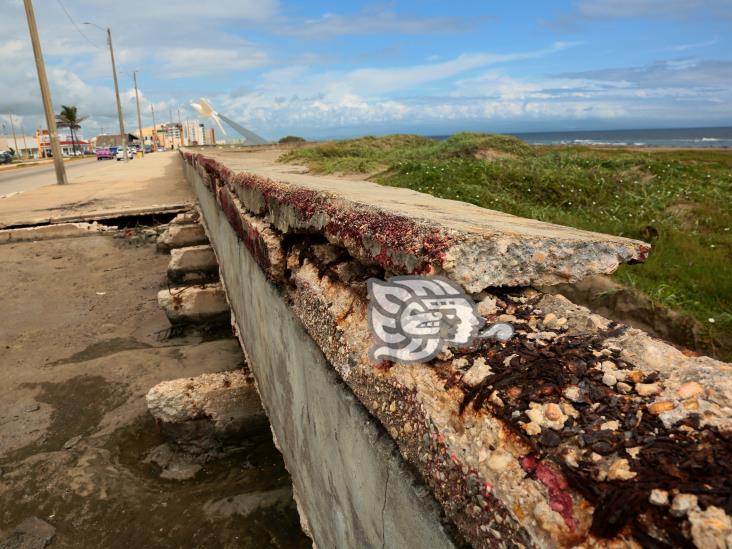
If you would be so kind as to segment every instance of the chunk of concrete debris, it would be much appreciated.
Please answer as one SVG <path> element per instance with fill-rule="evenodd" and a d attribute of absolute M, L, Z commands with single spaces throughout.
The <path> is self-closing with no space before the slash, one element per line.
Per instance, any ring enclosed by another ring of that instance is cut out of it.
<path fill-rule="evenodd" d="M 153 463 L 161 468 L 160 477 L 167 480 L 177 480 L 182 481 L 194 478 L 198 472 L 202 469 L 202 465 L 193 461 L 200 456 L 176 450 L 170 444 L 164 443 L 152 449 L 144 460 L 145 463 Z"/>
<path fill-rule="evenodd" d="M 170 322 L 175 325 L 214 322 L 229 318 L 230 314 L 229 308 L 224 291 L 220 283 L 165 289 L 158 292 L 158 303 L 164 310 Z"/>
<path fill-rule="evenodd" d="M 268 422 L 252 378 L 245 369 L 220 373 L 206 374 L 193 378 L 185 378 L 162 382 L 151 389 L 146 396 L 148 408 L 157 421 L 164 436 L 172 443 L 194 453 L 209 451 L 227 444 L 232 444 L 267 427 Z"/>
<path fill-rule="evenodd" d="M 171 224 L 159 237 L 157 243 L 158 249 L 162 251 L 167 251 L 172 249 L 208 243 L 208 239 L 202 225 L 197 224 Z"/>
<path fill-rule="evenodd" d="M 36 517 L 29 517 L 22 522 L 12 530 L 8 537 L 0 541 L 0 549 L 42 549 L 49 545 L 55 535 L 56 531 L 55 527 Z"/>
<path fill-rule="evenodd" d="M 210 245 L 199 245 L 194 246 L 179 248 L 171 250 L 171 258 L 168 268 L 168 278 L 173 282 L 177 283 L 208 278 L 218 273 L 218 263 L 214 251 Z"/>
<path fill-rule="evenodd" d="M 198 223 L 199 219 L 199 213 L 196 209 L 185 212 L 183 212 L 175 216 L 170 222 L 171 225 L 180 225 L 187 224 Z"/>

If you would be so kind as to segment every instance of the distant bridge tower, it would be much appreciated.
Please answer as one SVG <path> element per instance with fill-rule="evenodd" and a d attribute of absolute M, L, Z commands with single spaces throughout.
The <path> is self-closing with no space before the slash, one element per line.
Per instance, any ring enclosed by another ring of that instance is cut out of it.
<path fill-rule="evenodd" d="M 255 145 L 268 143 L 268 141 L 251 131 L 247 129 L 225 116 L 215 111 L 208 100 L 202 98 L 191 103 L 192 107 L 204 118 L 212 118 L 216 123 L 225 136 L 227 133 L 221 123 L 221 119 L 234 129 L 246 139 L 247 144 L 251 144 Z"/>

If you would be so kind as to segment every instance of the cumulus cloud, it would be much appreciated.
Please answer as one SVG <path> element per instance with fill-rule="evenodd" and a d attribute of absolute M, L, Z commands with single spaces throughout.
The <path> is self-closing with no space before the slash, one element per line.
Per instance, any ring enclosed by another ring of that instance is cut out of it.
<path fill-rule="evenodd" d="M 487 127 L 499 121 L 596 120 L 686 119 L 700 121 L 732 116 L 732 62 L 724 60 L 675 59 L 635 66 L 577 71 L 546 75 L 522 71 L 534 60 L 559 56 L 577 43 L 559 42 L 521 52 L 440 48 L 423 52 L 422 62 L 411 56 L 410 43 L 397 55 L 399 44 L 379 43 L 382 53 L 350 51 L 347 60 L 337 48 L 323 48 L 319 40 L 359 35 L 412 35 L 466 32 L 477 29 L 485 18 L 409 15 L 380 6 L 350 15 L 328 14 L 313 18 L 297 18 L 285 15 L 277 0 L 220 0 L 208 4 L 186 0 L 174 4 L 130 2 L 105 4 L 88 0 L 63 0 L 80 25 L 85 19 L 103 26 L 112 25 L 126 126 L 136 128 L 135 106 L 131 72 L 138 68 L 144 124 L 150 124 L 150 105 L 155 107 L 158 122 L 176 118 L 180 107 L 183 119 L 196 114 L 185 106 L 199 96 L 209 96 L 219 110 L 269 138 L 296 132 L 307 136 L 366 132 L 370 128 L 403 129 L 453 123 L 453 127 Z M 83 129 L 89 135 L 102 128 L 110 132 L 117 124 L 109 56 L 102 30 L 80 26 L 93 43 L 82 38 L 53 1 L 37 14 L 56 108 L 71 103 L 90 118 Z M 40 97 L 21 1 L 7 0 L 0 36 L 0 55 L 11 60 L 0 73 L 0 112 L 14 112 L 28 126 L 43 125 Z M 652 16 L 660 9 L 658 0 L 576 0 L 571 17 L 583 21 Z M 700 10 L 700 0 L 666 0 L 661 17 L 679 17 Z M 717 44 L 679 38 L 679 43 L 655 51 L 686 52 Z M 710 0 L 704 4 L 720 12 L 731 0 Z"/>
<path fill-rule="evenodd" d="M 171 78 L 187 78 L 225 72 L 243 71 L 268 65 L 271 61 L 270 56 L 265 52 L 250 44 L 239 44 L 238 47 L 222 48 L 178 47 L 164 47 L 157 50 L 154 55 L 160 62 L 162 69 L 162 75 Z"/>

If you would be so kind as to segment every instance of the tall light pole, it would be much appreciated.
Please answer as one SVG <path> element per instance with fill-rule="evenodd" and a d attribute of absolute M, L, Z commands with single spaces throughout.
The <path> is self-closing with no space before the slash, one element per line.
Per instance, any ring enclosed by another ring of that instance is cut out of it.
<path fill-rule="evenodd" d="M 45 68 L 35 17 L 31 0 L 24 0 L 24 5 L 26 13 L 39 81 L 44 109 L 52 152 L 57 183 L 58 185 L 67 184 L 67 178 L 59 144 L 55 116 L 52 105 L 52 101 Z"/>
<path fill-rule="evenodd" d="M 31 157 L 30 151 L 27 146 L 26 137 L 23 125 L 21 121 L 21 130 L 24 147 L 26 151 L 27 158 L 30 159 Z"/>
<path fill-rule="evenodd" d="M 112 40 L 111 30 L 108 26 L 106 29 L 108 47 L 109 45 L 112 66 L 117 108 L 121 143 L 123 150 L 124 161 L 128 162 L 127 140 L 119 92 L 118 82 Z M 106 30 L 102 27 L 90 22 L 86 22 L 83 24 L 95 26 L 104 32 Z"/>
<path fill-rule="evenodd" d="M 9 116 L 13 137 L 15 146 L 15 150 L 19 155 L 19 152 L 16 134 L 13 121 L 12 114 L 13 113 L 8 113 L 8 118 Z"/>
<path fill-rule="evenodd" d="M 157 152 L 158 145 L 157 144 L 159 140 L 157 134 L 157 126 L 156 128 L 155 116 L 154 107 L 151 103 L 150 108 L 151 108 L 153 127 L 152 144 Z"/>
<path fill-rule="evenodd" d="M 178 121 L 180 140 L 180 146 L 184 146 L 184 141 L 183 128 L 181 118 L 181 113 L 180 108 L 177 109 L 178 117 Z"/>
<path fill-rule="evenodd" d="M 144 138 L 142 132 L 140 108 L 138 89 L 136 75 L 138 71 L 133 71 L 133 75 L 135 90 L 136 101 L 137 115 L 139 136 L 141 141 L 141 147 L 142 155 L 144 158 L 144 148 L 145 150 L 144 142 Z"/>

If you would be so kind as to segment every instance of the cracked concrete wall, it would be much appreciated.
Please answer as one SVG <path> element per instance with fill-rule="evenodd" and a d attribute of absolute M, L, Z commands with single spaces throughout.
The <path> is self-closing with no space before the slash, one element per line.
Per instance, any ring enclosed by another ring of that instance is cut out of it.
<path fill-rule="evenodd" d="M 405 464 L 391 438 L 366 410 L 327 362 L 323 354 L 285 303 L 281 291 L 269 281 L 244 243 L 240 240 L 197 172 L 186 163 L 186 175 L 193 184 L 199 200 L 209 238 L 219 259 L 222 278 L 248 362 L 252 370 L 277 443 L 292 478 L 300 512 L 315 543 L 321 547 L 454 547 L 453 536 L 430 492 Z"/>
<path fill-rule="evenodd" d="M 277 289 L 269 298 L 293 315 L 326 357 L 324 364 L 333 369 L 370 413 L 386 428 L 404 460 L 414 467 L 461 536 L 476 547 L 609 545 L 633 546 L 651 538 L 660 542 L 707 547 L 706 538 L 722 543 L 732 531 L 732 523 L 720 508 L 732 490 L 728 483 L 732 470 L 728 440 L 732 427 L 732 367 L 706 358 L 689 357 L 660 341 L 529 288 L 486 289 L 478 295 L 480 315 L 488 322 L 509 321 L 516 326 L 516 336 L 506 343 L 483 341 L 468 348 L 457 348 L 426 364 L 373 363 L 368 356 L 366 280 L 371 277 L 384 278 L 405 267 L 387 259 L 434 247 L 428 234 L 418 229 L 410 235 L 424 244 L 420 249 L 411 238 L 397 240 L 383 264 L 367 260 L 362 250 L 331 239 L 318 219 L 319 212 L 336 215 L 372 208 L 368 203 L 337 209 L 316 191 L 251 177 L 235 160 L 226 166 L 205 156 L 183 153 L 189 174 L 212 216 L 225 221 L 250 255 L 245 258 L 229 253 L 219 258 L 237 279 L 237 288 L 249 284 L 251 262 Z M 395 227 L 378 215 L 357 216 L 363 222 L 338 225 L 358 235 L 373 234 L 390 239 Z M 282 215 L 299 203 L 301 212 L 281 227 Z M 287 372 L 282 380 L 273 376 L 271 384 L 304 377 L 301 372 Z M 247 193 L 258 185 L 263 189 L 262 204 Z M 683 514 L 676 507 L 677 501 L 690 501 Z M 408 229 L 416 225 L 404 219 L 395 225 Z M 308 367 L 294 358 L 287 367 Z M 305 413 L 322 404 L 305 402 Z M 431 259 L 445 267 L 444 258 L 438 254 Z M 320 187 L 316 177 L 308 179 L 311 187 Z M 347 451 L 344 461 L 359 457 Z M 357 523 L 360 516 L 341 515 Z M 698 466 L 706 463 L 703 477 Z"/>

